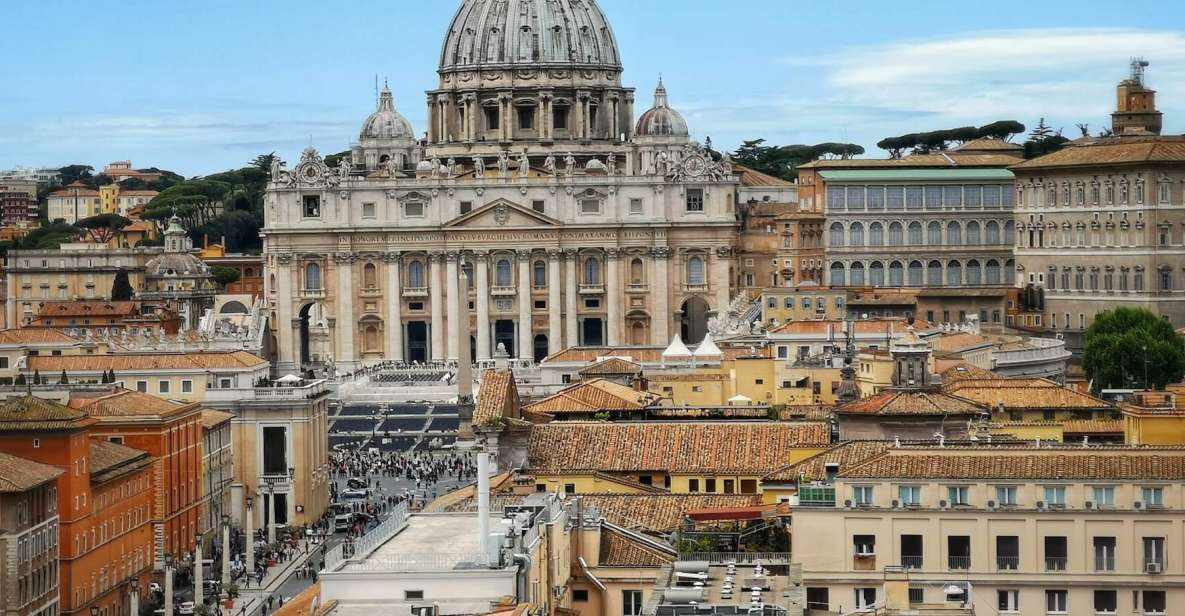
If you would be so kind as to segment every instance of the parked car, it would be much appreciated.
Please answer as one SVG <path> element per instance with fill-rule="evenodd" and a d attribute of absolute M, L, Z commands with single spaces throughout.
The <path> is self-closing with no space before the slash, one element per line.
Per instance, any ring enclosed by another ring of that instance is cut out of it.
<path fill-rule="evenodd" d="M 185 601 L 178 605 L 177 613 L 181 616 L 192 616 L 194 612 L 195 607 L 195 603 L 192 601 Z"/>
<path fill-rule="evenodd" d="M 369 490 L 361 489 L 346 489 L 341 494 L 342 498 L 348 500 L 363 500 L 369 497 Z"/>
<path fill-rule="evenodd" d="M 346 483 L 347 487 L 353 489 L 367 489 L 367 484 L 364 480 L 356 478 L 349 478 Z"/>

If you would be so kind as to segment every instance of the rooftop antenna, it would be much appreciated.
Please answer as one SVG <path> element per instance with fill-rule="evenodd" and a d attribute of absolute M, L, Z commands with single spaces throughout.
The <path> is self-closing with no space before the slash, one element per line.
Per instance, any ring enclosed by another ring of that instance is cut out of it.
<path fill-rule="evenodd" d="M 1131 81 L 1138 85 L 1144 85 L 1144 79 L 1145 69 L 1150 66 L 1150 62 L 1142 57 L 1133 57 L 1131 61 Z"/>
<path fill-rule="evenodd" d="M 378 81 L 379 79 L 377 73 L 376 73 L 374 77 L 374 81 L 375 99 L 377 100 L 379 96 L 379 90 Z"/>

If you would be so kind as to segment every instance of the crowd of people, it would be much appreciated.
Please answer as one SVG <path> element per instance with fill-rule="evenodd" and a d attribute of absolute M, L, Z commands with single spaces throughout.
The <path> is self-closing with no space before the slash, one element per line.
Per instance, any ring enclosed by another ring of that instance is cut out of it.
<path fill-rule="evenodd" d="M 375 478 L 401 478 L 410 483 L 414 482 L 417 490 L 430 489 L 445 478 L 459 483 L 475 479 L 477 474 L 476 463 L 471 453 L 438 455 L 428 452 L 391 452 L 352 450 L 333 451 L 330 456 L 332 470 L 335 478 L 357 478 L 366 482 L 367 489 L 371 486 Z"/>

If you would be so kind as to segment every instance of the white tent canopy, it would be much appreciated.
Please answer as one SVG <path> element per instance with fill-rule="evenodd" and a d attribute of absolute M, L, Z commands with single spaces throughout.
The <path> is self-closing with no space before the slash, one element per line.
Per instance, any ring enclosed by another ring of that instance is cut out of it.
<path fill-rule="evenodd" d="M 667 348 L 661 355 L 665 359 L 675 357 L 680 357 L 684 358 L 689 357 L 693 354 L 683 342 L 678 334 L 676 334 Z"/>
<path fill-rule="evenodd" d="M 722 352 L 713 340 L 710 334 L 707 334 L 694 353 L 694 357 L 698 358 L 717 357 L 723 356 Z"/>
<path fill-rule="evenodd" d="M 300 377 L 293 374 L 289 374 L 276 380 L 277 382 L 286 384 L 302 382 L 300 381 L 304 380 Z"/>
<path fill-rule="evenodd" d="M 753 402 L 751 398 L 747 397 L 748 396 L 738 394 L 738 395 L 728 399 L 728 404 L 733 405 L 740 405 L 749 404 Z"/>

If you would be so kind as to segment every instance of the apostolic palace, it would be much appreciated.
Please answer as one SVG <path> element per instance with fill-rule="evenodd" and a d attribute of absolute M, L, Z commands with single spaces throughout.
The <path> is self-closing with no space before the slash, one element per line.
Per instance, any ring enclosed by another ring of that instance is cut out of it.
<path fill-rule="evenodd" d="M 465 1 L 448 28 L 440 55 L 438 88 L 427 93 L 429 124 L 426 142 L 396 109 L 393 93 L 385 87 L 346 164 L 331 169 L 311 147 L 291 169 L 277 163 L 266 201 L 265 249 L 268 287 L 276 292 L 279 370 L 331 360 L 344 368 L 368 360 L 487 359 L 501 346 L 513 357 L 536 359 L 574 345 L 665 344 L 676 332 L 694 340 L 702 337 L 709 312 L 727 306 L 738 222 L 734 202 L 736 177 L 728 160 L 713 156 L 690 138 L 686 121 L 669 104 L 665 88 L 659 82 L 652 107 L 635 117 L 635 90 L 621 83 L 622 63 L 611 27 L 596 4 L 574 0 L 546 1 Z M 457 348 L 459 327 L 471 330 L 471 350 Z M 461 301 L 473 319 L 461 324 Z M 461 273 L 470 288 L 461 291 Z"/>

